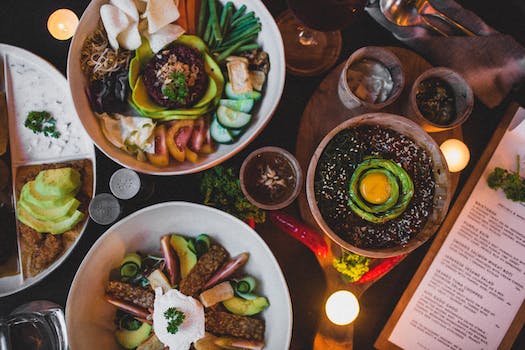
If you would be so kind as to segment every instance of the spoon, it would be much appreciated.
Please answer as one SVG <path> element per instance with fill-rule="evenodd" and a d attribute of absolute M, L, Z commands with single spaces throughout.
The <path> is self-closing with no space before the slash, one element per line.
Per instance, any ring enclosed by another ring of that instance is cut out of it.
<path fill-rule="evenodd" d="M 417 26 L 433 30 L 443 36 L 448 37 L 448 34 L 431 23 L 424 17 L 420 14 L 412 1 L 400 0 L 380 0 L 380 9 L 385 18 L 396 25 L 404 27 Z"/>
<path fill-rule="evenodd" d="M 438 18 L 462 31 L 467 35 L 472 36 L 476 36 L 476 34 L 467 28 L 462 25 L 458 22 L 439 11 L 427 0 L 416 0 L 414 1 L 407 1 L 408 3 L 412 3 L 417 9 L 420 14 L 424 16 L 432 16 Z"/>

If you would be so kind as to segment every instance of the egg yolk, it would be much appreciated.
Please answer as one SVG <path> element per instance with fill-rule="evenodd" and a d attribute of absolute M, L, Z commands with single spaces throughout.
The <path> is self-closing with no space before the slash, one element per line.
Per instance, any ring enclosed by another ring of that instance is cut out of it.
<path fill-rule="evenodd" d="M 372 204 L 381 204 L 388 200 L 391 194 L 391 186 L 386 175 L 381 173 L 371 173 L 365 175 L 361 180 L 359 186 L 360 193 L 363 198 L 368 202 Z"/>

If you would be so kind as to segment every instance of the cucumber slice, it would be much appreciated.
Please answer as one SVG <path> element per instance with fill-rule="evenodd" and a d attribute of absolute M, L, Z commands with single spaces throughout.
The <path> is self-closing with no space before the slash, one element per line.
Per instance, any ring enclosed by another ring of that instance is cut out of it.
<path fill-rule="evenodd" d="M 132 262 L 141 267 L 142 261 L 142 259 L 140 255 L 136 253 L 132 252 L 127 254 L 126 254 L 121 263 L 121 266 L 128 262 Z"/>
<path fill-rule="evenodd" d="M 120 276 L 129 278 L 134 277 L 138 274 L 140 268 L 135 262 L 129 261 L 121 265 L 120 272 Z"/>
<path fill-rule="evenodd" d="M 142 260 L 140 256 L 136 253 L 128 253 L 123 259 L 121 263 L 120 272 L 120 276 L 128 278 L 135 277 L 138 273 L 141 267 Z"/>
<path fill-rule="evenodd" d="M 251 120 L 251 114 L 240 112 L 232 109 L 225 106 L 220 105 L 217 110 L 217 118 L 220 124 L 228 128 L 233 128 L 237 129 L 246 126 Z"/>
<path fill-rule="evenodd" d="M 232 137 L 236 139 L 242 135 L 245 131 L 245 129 L 228 129 L 228 131 Z"/>
<path fill-rule="evenodd" d="M 232 86 L 230 82 L 228 82 L 225 87 L 225 91 L 226 95 L 229 99 L 239 100 L 248 99 L 252 99 L 256 101 L 258 101 L 261 97 L 262 96 L 260 92 L 254 90 L 250 92 L 238 94 L 234 92 L 233 91 Z"/>
<path fill-rule="evenodd" d="M 254 104 L 254 100 L 252 99 L 232 100 L 234 99 L 221 99 L 220 101 L 220 105 L 222 105 L 237 111 L 248 113 L 253 109 Z"/>
<path fill-rule="evenodd" d="M 234 139 L 229 132 L 227 128 L 223 127 L 218 121 L 216 116 L 215 114 L 210 125 L 210 134 L 213 140 L 219 143 L 226 144 L 231 143 L 235 140 Z"/>

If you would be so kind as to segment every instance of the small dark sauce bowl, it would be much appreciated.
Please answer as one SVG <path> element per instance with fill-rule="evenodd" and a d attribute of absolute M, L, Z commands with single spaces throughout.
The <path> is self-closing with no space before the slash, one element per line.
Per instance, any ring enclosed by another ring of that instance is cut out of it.
<path fill-rule="evenodd" d="M 415 81 L 411 89 L 408 105 L 407 116 L 413 118 L 426 132 L 438 132 L 451 129 L 458 127 L 466 121 L 470 115 L 472 111 L 474 103 L 474 99 L 472 90 L 468 84 L 461 75 L 451 69 L 442 67 L 435 67 L 423 72 Z M 455 102 L 455 114 L 448 123 L 444 124 L 437 123 L 431 120 L 421 112 L 418 106 L 416 95 L 421 83 L 426 80 L 433 78 L 437 78 L 449 85 L 453 93 Z"/>

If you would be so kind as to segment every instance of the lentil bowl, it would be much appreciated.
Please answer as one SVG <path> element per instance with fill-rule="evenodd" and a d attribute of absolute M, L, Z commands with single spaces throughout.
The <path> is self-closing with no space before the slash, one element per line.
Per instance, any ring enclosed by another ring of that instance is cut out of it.
<path fill-rule="evenodd" d="M 310 208 L 317 223 L 328 236 L 343 248 L 358 254 L 371 257 L 381 258 L 408 253 L 422 244 L 433 235 L 446 215 L 451 200 L 450 175 L 445 160 L 438 146 L 432 138 L 416 124 L 404 117 L 383 113 L 371 113 L 347 120 L 335 128 L 321 141 L 310 162 L 307 177 L 307 195 Z M 413 182 L 413 193 L 403 208 L 401 213 L 392 218 L 369 221 L 358 215 L 349 204 L 352 196 L 349 190 L 352 175 L 361 164 L 372 158 L 379 158 L 391 161 L 403 168 Z"/>

